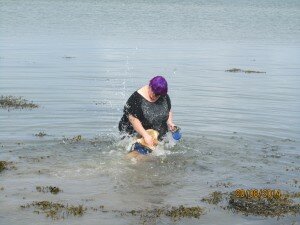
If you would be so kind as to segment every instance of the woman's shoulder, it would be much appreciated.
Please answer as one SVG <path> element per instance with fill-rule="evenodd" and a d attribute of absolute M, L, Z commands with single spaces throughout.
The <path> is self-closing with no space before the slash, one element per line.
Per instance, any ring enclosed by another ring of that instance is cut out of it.
<path fill-rule="evenodd" d="M 143 97 L 138 93 L 138 89 L 136 92 L 135 90 L 129 98 L 128 101 L 131 102 L 136 102 L 141 101 L 139 100 Z"/>
<path fill-rule="evenodd" d="M 143 99 L 143 98 L 149 101 L 147 98 L 147 85 L 146 85 L 142 87 L 136 91 L 136 93 L 139 97 L 139 98 Z"/>
<path fill-rule="evenodd" d="M 146 85 L 142 87 L 137 90 L 136 92 L 143 96 L 144 95 L 146 91 L 147 85 Z"/>
<path fill-rule="evenodd" d="M 169 101 L 170 99 L 169 95 L 167 94 L 163 96 L 162 95 L 162 99 Z"/>

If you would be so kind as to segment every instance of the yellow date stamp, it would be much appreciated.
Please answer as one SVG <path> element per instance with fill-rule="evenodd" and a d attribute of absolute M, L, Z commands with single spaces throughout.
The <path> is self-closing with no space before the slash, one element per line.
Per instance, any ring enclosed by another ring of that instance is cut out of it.
<path fill-rule="evenodd" d="M 277 189 L 236 189 L 234 192 L 235 197 L 240 198 L 256 198 L 277 199 L 281 198 L 282 196 L 281 190 Z"/>

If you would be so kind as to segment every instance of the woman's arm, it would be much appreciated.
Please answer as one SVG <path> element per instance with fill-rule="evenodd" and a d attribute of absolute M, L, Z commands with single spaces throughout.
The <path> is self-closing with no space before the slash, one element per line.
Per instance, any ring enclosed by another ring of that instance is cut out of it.
<path fill-rule="evenodd" d="M 146 143 L 150 146 L 154 146 L 154 143 L 152 138 L 146 131 L 142 125 L 139 119 L 138 119 L 130 114 L 129 113 L 128 118 L 133 127 L 135 131 L 139 133 L 144 139 Z"/>
<path fill-rule="evenodd" d="M 169 111 L 169 118 L 168 116 L 167 124 L 169 128 L 169 130 L 173 131 L 174 130 L 176 125 L 173 123 L 173 115 L 172 111 Z"/>

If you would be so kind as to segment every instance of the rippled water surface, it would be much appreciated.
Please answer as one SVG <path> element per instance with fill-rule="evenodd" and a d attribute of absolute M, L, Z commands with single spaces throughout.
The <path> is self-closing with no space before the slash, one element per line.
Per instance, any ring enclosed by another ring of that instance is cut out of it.
<path fill-rule="evenodd" d="M 300 162 L 299 145 L 300 129 L 300 6 L 299 1 L 169 1 L 105 1 L 59 0 L 55 1 L 37 0 L 14 1 L 0 0 L 0 95 L 21 96 L 40 105 L 38 109 L 26 110 L 0 109 L 0 160 L 12 161 L 17 168 L 1 172 L 0 180 L 0 224 L 140 224 L 139 217 L 121 215 L 112 212 L 157 207 L 187 205 L 205 207 L 206 214 L 197 219 L 185 219 L 173 222 L 166 218 L 157 219 L 156 224 L 292 224 L 300 220 L 299 216 L 287 216 L 280 219 L 241 215 L 206 204 L 200 200 L 213 191 L 229 192 L 238 188 L 272 188 L 299 192 Z M 168 80 L 174 120 L 182 128 L 183 139 L 175 145 L 169 138 L 161 144 L 157 153 L 144 162 L 132 162 L 124 159 L 129 145 L 128 139 L 121 141 L 117 129 L 124 104 L 133 91 L 146 84 L 151 77 L 157 74 L 164 75 Z M 82 217 L 70 217 L 64 220 L 54 221 L 29 209 L 21 209 L 20 205 L 43 200 L 92 207 L 104 205 L 108 213 L 89 211 Z M 36 186 L 57 186 L 64 191 L 56 195 L 37 192 Z M 224 71 L 232 68 L 239 68 L 267 72 L 263 73 L 230 73 Z M 78 142 L 70 140 L 78 134 L 83 138 Z M 46 132 L 46 137 L 34 136 L 40 132 Z M 220 184 L 229 182 L 229 187 Z"/>

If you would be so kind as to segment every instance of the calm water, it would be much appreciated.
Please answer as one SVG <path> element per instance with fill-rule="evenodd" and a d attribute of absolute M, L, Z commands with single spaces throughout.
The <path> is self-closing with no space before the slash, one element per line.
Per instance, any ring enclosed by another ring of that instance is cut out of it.
<path fill-rule="evenodd" d="M 81 218 L 69 218 L 63 221 L 53 221 L 28 210 L 21 210 L 19 206 L 33 201 L 44 200 L 89 206 L 105 205 L 110 210 L 130 210 L 183 204 L 189 206 L 199 205 L 205 207 L 207 213 L 198 220 L 185 218 L 175 224 L 291 224 L 300 217 L 288 216 L 279 220 L 261 217 L 246 217 L 202 203 L 200 199 L 213 191 L 230 191 L 239 188 L 279 188 L 290 191 L 299 191 L 299 186 L 295 185 L 295 178 L 300 183 L 300 139 L 300 1 L 152 1 L 142 1 L 24 0 L 0 0 L 0 95 L 22 96 L 40 105 L 37 110 L 0 110 L 0 160 L 13 161 L 18 169 L 1 173 L 0 186 L 5 188 L 0 193 L 0 224 L 139 224 L 139 217 L 117 216 L 113 213 L 89 212 Z M 117 126 L 122 113 L 123 105 L 132 92 L 148 82 L 151 77 L 157 74 L 163 75 L 168 79 L 175 121 L 183 130 L 183 140 L 175 146 L 168 144 L 161 146 L 157 155 L 148 162 L 135 164 L 124 160 L 128 143 L 119 141 Z M 35 186 L 59 186 L 64 192 L 57 195 L 38 193 Z M 233 67 L 262 71 L 267 74 L 228 73 L 224 71 Z M 63 137 L 71 138 L 80 133 L 84 139 L 78 143 L 63 142 Z M 218 186 L 217 182 L 231 182 L 232 186 L 228 188 Z M 34 134 L 43 131 L 49 135 L 38 139 Z M 169 224 L 170 220 L 163 218 L 156 224 Z"/>

